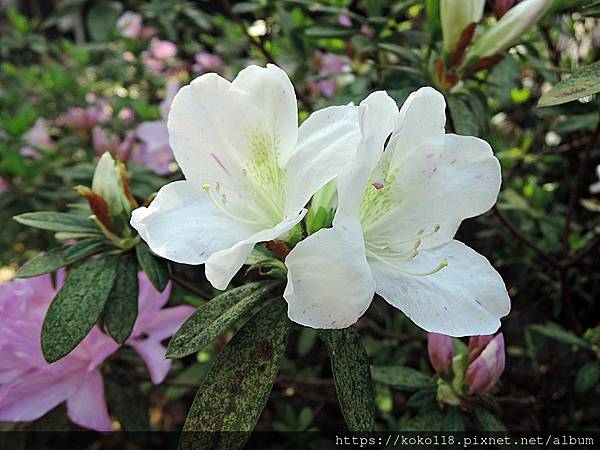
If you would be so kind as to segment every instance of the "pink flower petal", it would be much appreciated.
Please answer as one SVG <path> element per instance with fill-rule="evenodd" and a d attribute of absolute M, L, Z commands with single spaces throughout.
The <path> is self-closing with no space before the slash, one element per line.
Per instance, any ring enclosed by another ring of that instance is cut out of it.
<path fill-rule="evenodd" d="M 82 427 L 92 429 L 98 431 L 112 431 L 113 427 L 108 413 L 107 406 L 104 395 L 104 385 L 101 373 L 97 369 L 90 372 L 83 372 L 78 376 L 79 382 L 74 379 L 71 381 L 78 384 L 78 388 L 67 398 L 67 412 L 68 416 L 73 422 Z"/>
<path fill-rule="evenodd" d="M 170 370 L 171 364 L 170 360 L 165 359 L 165 348 L 160 343 L 160 342 L 149 339 L 134 339 L 127 342 L 138 352 L 138 353 L 145 362 L 149 371 L 152 383 L 156 384 L 160 384 L 164 379 Z"/>

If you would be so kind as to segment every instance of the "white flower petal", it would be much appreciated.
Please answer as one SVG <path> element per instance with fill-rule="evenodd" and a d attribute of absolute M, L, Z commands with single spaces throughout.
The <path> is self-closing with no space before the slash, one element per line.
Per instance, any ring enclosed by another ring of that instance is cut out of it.
<path fill-rule="evenodd" d="M 215 73 L 205 74 L 193 80 L 191 84 L 181 89 L 174 99 L 168 119 L 170 143 L 178 163 L 187 179 L 211 184 L 216 182 L 243 195 L 251 193 L 247 186 L 263 185 L 265 164 L 282 166 L 281 161 L 283 156 L 291 153 L 297 138 L 297 112 L 295 95 L 286 74 L 274 66 L 263 68 L 251 66 L 242 71 L 232 84 Z M 261 167 L 254 167 L 257 160 L 263 161 Z"/>
<path fill-rule="evenodd" d="M 149 207 L 141 207 L 132 212 L 131 224 L 156 254 L 173 261 L 188 264 L 204 264 L 212 253 L 228 248 L 256 233 L 257 229 L 229 218 L 216 208 L 208 198 L 201 185 L 192 181 L 178 181 L 165 185 L 160 191 Z"/>
<path fill-rule="evenodd" d="M 392 131 L 398 117 L 398 108 L 394 100 L 384 91 L 378 91 L 371 94 L 359 104 L 359 122 L 361 133 L 361 138 L 355 158 L 338 177 L 338 208 L 336 214 L 336 220 L 344 220 L 358 218 L 363 195 L 373 165 L 381 155 L 386 140 Z"/>
<path fill-rule="evenodd" d="M 369 260 L 377 284 L 376 292 L 391 304 L 401 310 L 419 326 L 427 331 L 453 336 L 480 335 L 493 334 L 500 326 L 500 318 L 508 314 L 510 307 L 510 300 L 502 279 L 486 258 L 460 242 L 453 240 L 444 245 L 422 252 L 410 261 L 393 262 L 412 272 L 427 272 L 434 268 L 445 258 L 448 263 L 447 267 L 432 275 L 421 276 L 409 275 L 380 262 Z"/>
<path fill-rule="evenodd" d="M 259 242 L 269 241 L 278 238 L 288 231 L 301 221 L 308 210 L 304 209 L 294 216 L 287 218 L 272 228 L 260 231 L 235 244 L 231 247 L 214 253 L 207 260 L 205 269 L 207 278 L 215 288 L 222 290 L 226 288 L 233 277 L 242 266 L 253 249 L 255 244 Z"/>
<path fill-rule="evenodd" d="M 314 328 L 338 329 L 347 327 L 355 323 L 364 313 L 372 301 L 375 284 L 364 253 L 364 247 L 360 225 L 357 221 L 340 222 L 334 228 L 322 229 L 296 245 L 285 260 L 288 271 L 288 283 L 285 290 L 284 297 L 288 303 L 288 314 L 290 319 L 300 324 Z"/>
<path fill-rule="evenodd" d="M 300 126 L 298 134 L 298 144 L 294 153 L 286 164 L 287 188 L 289 195 L 286 207 L 286 213 L 294 213 L 304 207 L 315 192 L 335 177 L 350 160 L 355 156 L 360 137 L 360 131 L 358 121 L 358 106 L 332 106 L 315 112 Z"/>
<path fill-rule="evenodd" d="M 366 241 L 379 241 L 374 236 L 387 236 L 390 241 L 405 241 L 407 246 L 412 246 L 418 236 L 419 230 L 424 230 L 421 248 L 430 248 L 438 246 L 452 239 L 463 219 L 477 216 L 489 210 L 496 201 L 501 183 L 501 175 L 500 164 L 493 154 L 488 143 L 478 138 L 448 134 L 443 137 L 440 153 L 430 147 L 424 146 L 413 149 L 402 162 L 402 170 L 396 176 L 393 182 L 387 184 L 381 193 L 391 196 L 391 205 L 388 211 L 381 213 L 376 206 L 370 214 L 380 216 L 366 227 Z M 437 232 L 433 232 L 438 224 L 440 228 Z M 389 193 L 382 192 L 389 188 Z"/>

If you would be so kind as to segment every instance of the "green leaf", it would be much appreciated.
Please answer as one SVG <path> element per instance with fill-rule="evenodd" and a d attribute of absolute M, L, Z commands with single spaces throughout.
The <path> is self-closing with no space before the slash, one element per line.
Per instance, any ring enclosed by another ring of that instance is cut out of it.
<path fill-rule="evenodd" d="M 358 432 L 373 431 L 375 426 L 374 415 L 375 407 L 373 382 L 371 378 L 369 358 L 360 337 L 354 328 L 348 328 L 339 330 L 319 330 L 319 336 L 328 348 L 330 356 L 334 382 L 339 403 L 346 422 L 351 431 Z"/>
<path fill-rule="evenodd" d="M 558 83 L 548 92 L 541 97 L 538 103 L 537 107 L 544 107 L 557 105 L 565 103 L 600 92 L 600 60 L 574 72 L 569 78 Z"/>
<path fill-rule="evenodd" d="M 88 239 L 84 239 L 75 243 L 64 250 L 63 254 L 65 261 L 65 265 L 71 264 L 82 259 L 98 253 L 107 247 L 107 241 L 103 238 L 90 238 Z"/>
<path fill-rule="evenodd" d="M 464 419 L 461 411 L 458 407 L 450 406 L 445 417 L 444 424 L 444 431 L 453 432 L 464 432 L 465 428 Z"/>
<path fill-rule="evenodd" d="M 114 258 L 102 258 L 85 262 L 71 271 L 63 286 L 54 299 L 47 312 L 42 328 L 41 340 L 44 357 L 50 363 L 56 361 L 70 353 L 86 336 L 99 319 L 114 282 L 115 276 L 115 269 Z"/>
<path fill-rule="evenodd" d="M 119 2 L 113 1 L 108 2 L 102 2 L 94 4 L 90 9 L 87 15 L 86 20 L 88 30 L 92 39 L 98 41 L 103 41 L 108 39 L 117 22 L 122 10 L 122 6 Z"/>
<path fill-rule="evenodd" d="M 231 327 L 239 320 L 248 314 L 253 307 L 261 300 L 278 284 L 276 283 L 255 282 L 231 289 L 215 297 L 191 315 L 170 340 L 166 354 L 166 358 L 180 358 L 197 351 L 215 340 L 225 330 Z"/>
<path fill-rule="evenodd" d="M 59 268 L 70 264 L 97 253 L 106 246 L 106 242 L 102 239 L 91 238 L 93 239 L 85 239 L 76 243 L 65 249 L 63 248 L 54 249 L 42 254 L 38 255 L 17 271 L 16 277 L 21 278 L 27 278 L 36 276 L 55 271 Z"/>
<path fill-rule="evenodd" d="M 469 105 L 467 100 L 461 96 L 455 95 L 449 95 L 447 98 L 448 106 L 454 127 L 454 131 L 458 134 L 463 135 L 478 136 L 479 130 L 478 119 Z"/>
<path fill-rule="evenodd" d="M 600 361 L 592 361 L 582 366 L 578 372 L 575 383 L 575 389 L 577 394 L 582 394 L 589 391 L 598 385 L 600 378 Z"/>
<path fill-rule="evenodd" d="M 21 224 L 32 227 L 45 230 L 61 232 L 88 233 L 97 234 L 101 234 L 101 231 L 94 222 L 87 218 L 73 214 L 49 211 L 42 211 L 38 212 L 26 213 L 13 217 L 14 220 Z"/>
<path fill-rule="evenodd" d="M 570 345 L 574 345 L 586 348 L 590 348 L 590 344 L 588 342 L 569 331 L 563 329 L 556 325 L 549 325 L 535 324 L 528 327 L 532 330 L 544 336 L 558 341 Z"/>
<path fill-rule="evenodd" d="M 107 391 L 107 399 L 111 414 L 120 422 L 122 431 L 146 431 L 151 429 L 149 422 L 149 413 L 148 397 L 144 394 L 140 388 L 140 382 L 132 375 L 131 371 L 115 366 L 111 366 L 110 371 L 105 378 Z"/>
<path fill-rule="evenodd" d="M 58 248 L 39 255 L 34 258 L 25 265 L 18 269 L 15 275 L 18 278 L 26 278 L 33 277 L 47 273 L 52 272 L 65 265 L 63 254 L 63 249 Z"/>
<path fill-rule="evenodd" d="M 138 313 L 138 292 L 139 294 L 137 271 L 137 265 L 132 254 L 124 254 L 119 256 L 116 265 L 116 274 L 113 286 L 103 312 L 106 325 L 109 334 L 117 343 L 121 344 L 125 342 L 132 332 Z"/>
<path fill-rule="evenodd" d="M 433 380 L 428 376 L 413 368 L 401 366 L 372 366 L 371 371 L 374 380 L 377 382 L 388 385 L 400 390 L 412 391 L 434 386 Z"/>
<path fill-rule="evenodd" d="M 501 422 L 502 421 L 483 407 L 478 407 L 473 410 L 475 416 L 483 431 L 507 431 L 506 426 Z"/>
<path fill-rule="evenodd" d="M 286 305 L 284 299 L 276 299 L 268 304 L 246 323 L 219 354 L 197 393 L 186 420 L 179 448 L 183 450 L 192 449 L 217 449 L 232 450 L 242 448 L 256 424 L 267 401 L 279 368 L 279 364 L 284 352 L 289 324 Z"/>
<path fill-rule="evenodd" d="M 331 38 L 346 38 L 353 35 L 354 31 L 348 28 L 320 26 L 316 26 L 306 29 L 305 34 L 312 37 Z"/>
<path fill-rule="evenodd" d="M 162 259 L 153 255 L 146 243 L 142 242 L 136 246 L 136 254 L 139 266 L 146 274 L 153 285 L 159 292 L 163 292 L 166 287 L 169 280 L 169 273 L 167 263 Z"/>
<path fill-rule="evenodd" d="M 303 327 L 300 331 L 298 339 L 298 344 L 297 349 L 299 356 L 306 356 L 310 351 L 313 347 L 315 343 L 318 336 L 318 333 L 316 329 L 305 327 Z"/>

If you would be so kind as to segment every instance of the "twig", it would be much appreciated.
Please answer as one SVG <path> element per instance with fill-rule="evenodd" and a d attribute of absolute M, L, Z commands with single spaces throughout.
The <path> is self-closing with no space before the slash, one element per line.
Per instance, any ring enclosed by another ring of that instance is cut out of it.
<path fill-rule="evenodd" d="M 562 265 L 557 259 L 543 250 L 536 244 L 526 236 L 513 224 L 506 218 L 495 205 L 493 209 L 495 215 L 500 222 L 518 239 L 537 253 L 537 254 L 554 267 L 558 268 Z"/>
<path fill-rule="evenodd" d="M 576 264 L 585 257 L 600 246 L 600 235 L 598 235 L 583 249 L 574 256 L 569 260 L 564 263 L 568 267 L 572 266 Z"/>
<path fill-rule="evenodd" d="M 184 288 L 188 290 L 199 297 L 205 300 L 210 300 L 214 297 L 206 293 L 198 287 L 192 284 L 175 274 L 173 270 L 171 265 L 169 265 L 169 274 L 172 281 Z"/>

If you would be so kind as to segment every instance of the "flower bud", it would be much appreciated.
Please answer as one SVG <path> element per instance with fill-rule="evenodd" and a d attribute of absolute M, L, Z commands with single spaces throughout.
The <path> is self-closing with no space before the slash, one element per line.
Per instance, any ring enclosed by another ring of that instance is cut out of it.
<path fill-rule="evenodd" d="M 485 4 L 485 0 L 441 0 L 440 9 L 440 13 L 443 37 L 444 50 L 448 53 L 452 53 L 455 49 L 460 39 L 463 32 L 470 24 L 479 22 L 482 17 Z"/>
<path fill-rule="evenodd" d="M 470 363 L 478 357 L 487 345 L 494 337 L 493 335 L 482 335 L 478 336 L 473 336 L 469 338 L 468 353 L 468 362 Z"/>
<path fill-rule="evenodd" d="M 428 333 L 428 354 L 431 363 L 436 372 L 443 374 L 447 374 L 452 366 L 453 352 L 453 345 L 452 338 L 443 334 L 433 333 Z"/>
<path fill-rule="evenodd" d="M 478 356 L 469 364 L 466 374 L 466 382 L 469 387 L 469 394 L 484 393 L 488 391 L 495 385 L 503 371 L 505 366 L 505 348 L 503 334 L 501 333 L 489 341 Z"/>
<path fill-rule="evenodd" d="M 110 153 L 106 152 L 102 156 L 99 161 L 95 170 L 92 182 L 92 190 L 95 194 L 99 195 L 106 201 L 110 208 L 111 214 L 115 215 L 120 214 L 123 210 L 127 213 L 131 212 L 132 207 L 125 193 L 122 183 L 121 174 L 115 162 Z"/>
<path fill-rule="evenodd" d="M 502 18 L 482 35 L 475 43 L 468 53 L 467 60 L 479 59 L 488 57 L 500 53 L 517 41 L 529 28 L 539 21 L 549 8 L 554 0 L 525 0 L 509 10 Z"/>

